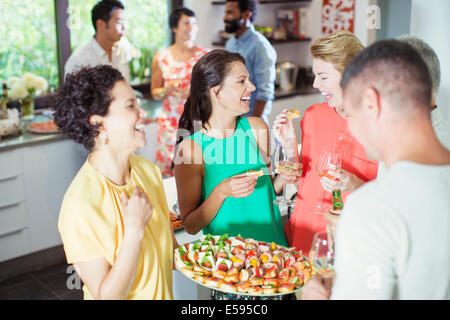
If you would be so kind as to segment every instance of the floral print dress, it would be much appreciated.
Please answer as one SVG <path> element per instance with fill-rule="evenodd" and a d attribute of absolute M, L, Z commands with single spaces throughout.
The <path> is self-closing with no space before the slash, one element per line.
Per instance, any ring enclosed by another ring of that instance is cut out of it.
<path fill-rule="evenodd" d="M 156 163 L 160 169 L 162 174 L 167 177 L 174 175 L 171 166 L 173 158 L 179 119 L 184 109 L 184 104 L 187 99 L 174 95 L 169 95 L 162 101 L 162 112 L 158 120 Z M 164 84 L 174 80 L 179 89 L 189 88 L 192 69 L 195 63 L 205 54 L 210 50 L 197 46 L 194 55 L 187 61 L 175 61 L 168 47 L 161 51 L 159 57 L 159 66 L 162 72 Z"/>

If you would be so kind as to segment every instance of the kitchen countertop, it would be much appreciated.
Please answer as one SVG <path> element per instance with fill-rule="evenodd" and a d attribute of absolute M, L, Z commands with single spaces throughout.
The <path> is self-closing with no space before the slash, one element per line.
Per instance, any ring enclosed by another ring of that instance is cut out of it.
<path fill-rule="evenodd" d="M 21 147 L 43 143 L 46 143 L 63 139 L 67 139 L 65 136 L 59 133 L 43 134 L 35 134 L 23 128 L 22 133 L 5 137 L 1 137 L 0 144 L 0 151 L 4 151 Z M 161 102 L 153 100 L 145 99 L 141 99 L 141 106 L 148 112 L 147 119 L 151 119 L 153 120 L 158 118 L 161 111 Z M 38 113 L 35 117 L 34 122 L 43 122 L 49 119 L 47 116 L 41 114 L 42 110 L 38 110 L 39 115 Z"/>

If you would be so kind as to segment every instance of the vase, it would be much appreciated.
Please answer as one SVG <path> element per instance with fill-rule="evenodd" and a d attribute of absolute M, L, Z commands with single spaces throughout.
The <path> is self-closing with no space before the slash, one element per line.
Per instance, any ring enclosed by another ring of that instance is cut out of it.
<path fill-rule="evenodd" d="M 25 120 L 33 120 L 34 116 L 34 99 L 24 99 L 20 105 L 22 117 Z"/>

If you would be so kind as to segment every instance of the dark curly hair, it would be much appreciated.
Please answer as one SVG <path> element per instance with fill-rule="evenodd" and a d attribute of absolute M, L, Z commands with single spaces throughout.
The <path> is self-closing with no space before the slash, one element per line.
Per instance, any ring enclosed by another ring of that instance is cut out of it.
<path fill-rule="evenodd" d="M 55 111 L 54 116 L 54 121 L 61 130 L 64 135 L 83 145 L 90 152 L 94 146 L 94 139 L 99 133 L 98 129 L 100 125 L 91 125 L 89 121 L 90 117 L 94 114 L 104 116 L 108 113 L 108 109 L 113 99 L 111 95 L 111 91 L 117 81 L 125 81 L 121 72 L 108 65 L 99 65 L 94 67 L 84 67 L 77 72 L 68 74 L 65 79 L 64 83 L 56 92 L 53 98 L 52 107 Z"/>

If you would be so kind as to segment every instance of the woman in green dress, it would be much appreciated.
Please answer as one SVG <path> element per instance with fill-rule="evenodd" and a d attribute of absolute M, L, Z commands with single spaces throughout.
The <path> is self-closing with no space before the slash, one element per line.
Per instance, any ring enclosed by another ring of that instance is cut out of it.
<path fill-rule="evenodd" d="M 244 58 L 240 55 L 222 50 L 214 50 L 201 58 L 192 69 L 190 96 L 186 102 L 183 114 L 180 119 L 174 166 L 179 205 L 184 226 L 188 233 L 195 234 L 201 230 L 206 234 L 218 235 L 227 233 L 231 236 L 239 235 L 261 241 L 273 242 L 287 247 L 287 243 L 278 206 L 274 204 L 275 194 L 280 192 L 285 183 L 296 183 L 299 178 L 299 172 L 288 173 L 272 178 L 270 167 L 269 132 L 267 125 L 261 118 L 255 117 L 243 118 L 242 115 L 248 112 L 251 93 L 256 89 L 250 81 Z M 263 176 L 247 175 L 249 170 L 263 171 Z"/>

